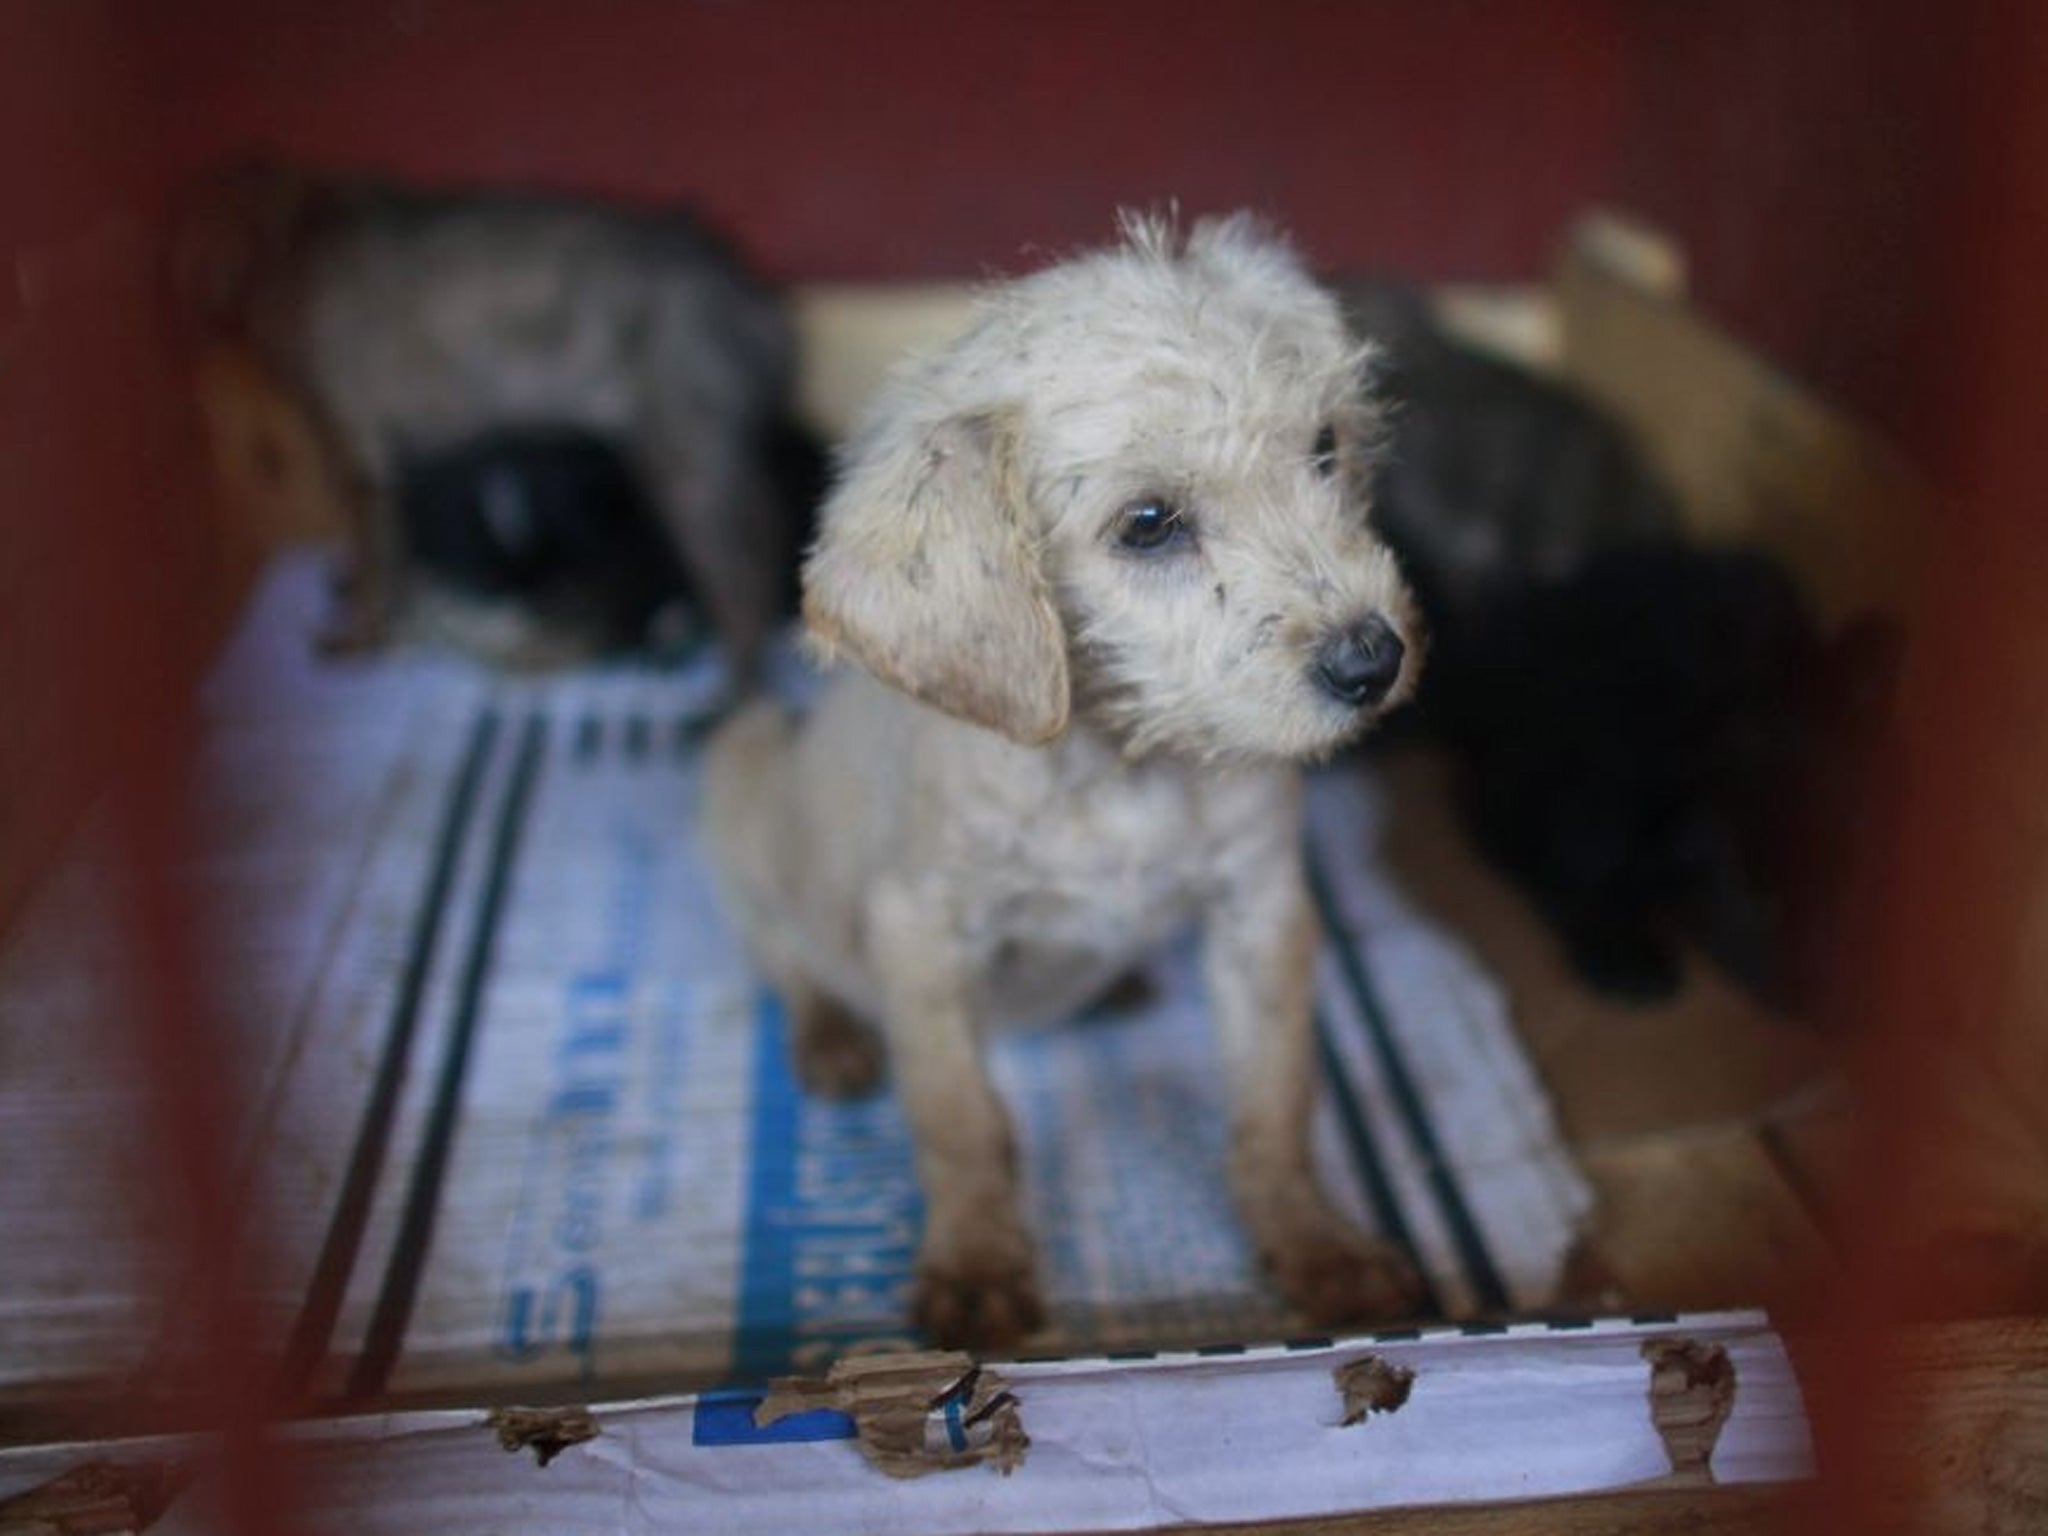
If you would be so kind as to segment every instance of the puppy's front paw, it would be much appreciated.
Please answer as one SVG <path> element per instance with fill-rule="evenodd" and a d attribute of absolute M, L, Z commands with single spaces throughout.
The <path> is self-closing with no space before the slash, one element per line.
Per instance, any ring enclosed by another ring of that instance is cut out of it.
<path fill-rule="evenodd" d="M 1277 1286 L 1287 1300 L 1317 1326 L 1407 1319 L 1421 1313 L 1425 1296 L 1421 1280 L 1406 1256 L 1391 1244 L 1345 1230 L 1334 1228 L 1297 1236 L 1285 1245 L 1268 1251 L 1264 1258 Z"/>
<path fill-rule="evenodd" d="M 914 1321 L 934 1346 L 945 1348 L 997 1349 L 1015 1343 L 1042 1326 L 1043 1310 L 1030 1264 L 1004 1256 L 971 1253 L 949 1262 L 926 1260 L 919 1265 Z"/>

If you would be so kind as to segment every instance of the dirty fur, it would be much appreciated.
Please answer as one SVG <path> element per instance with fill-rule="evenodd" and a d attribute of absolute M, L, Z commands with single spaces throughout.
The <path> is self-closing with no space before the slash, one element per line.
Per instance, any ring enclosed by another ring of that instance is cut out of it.
<path fill-rule="evenodd" d="M 170 255 L 178 305 L 197 342 L 251 350 L 311 408 L 340 461 L 353 543 L 348 618 L 329 639 L 339 649 L 372 646 L 411 630 L 427 580 L 408 557 L 400 499 L 406 466 L 508 431 L 544 430 L 595 435 L 622 451 L 725 645 L 744 671 L 777 623 L 799 543 L 801 511 L 777 484 L 773 460 L 787 427 L 796 344 L 782 307 L 695 218 L 678 209 L 635 210 L 558 196 L 475 189 L 429 192 L 254 163 L 219 174 L 190 193 L 174 224 Z M 478 628 L 476 645 L 497 660 L 497 646 Z"/>
<path fill-rule="evenodd" d="M 964 338 L 898 373 L 847 450 L 804 574 L 804 617 L 821 653 L 850 660 L 804 719 L 762 703 L 734 718 L 710 748 L 703 810 L 733 918 L 791 1014 L 798 1072 L 813 1089 L 854 1093 L 874 1086 L 886 1061 L 912 1129 L 928 1216 L 918 1262 L 917 1321 L 939 1343 L 995 1345 L 1031 1332 L 1041 1316 L 1009 1122 L 980 1056 L 984 1025 L 1071 1015 L 1185 925 L 1201 926 L 1210 999 L 1233 1102 L 1230 1176 L 1239 1212 L 1282 1293 L 1319 1323 L 1406 1315 L 1417 1307 L 1417 1281 L 1399 1252 L 1354 1230 L 1332 1210 L 1310 1167 L 1312 919 L 1300 859 L 1300 763 L 1331 753 L 1413 692 L 1424 648 L 1410 596 L 1367 516 L 1378 412 L 1361 382 L 1364 353 L 1283 240 L 1244 217 L 1194 225 L 1127 217 L 1122 241 L 990 292 Z M 1378 675 L 1363 695 L 1333 692 L 1330 647 L 1371 629 Z"/>

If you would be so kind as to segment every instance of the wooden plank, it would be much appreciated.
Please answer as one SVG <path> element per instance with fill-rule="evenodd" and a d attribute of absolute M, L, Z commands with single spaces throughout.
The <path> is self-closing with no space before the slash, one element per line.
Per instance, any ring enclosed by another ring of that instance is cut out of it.
<path fill-rule="evenodd" d="M 1879 1470 L 1897 1469 L 1901 1501 L 1919 1529 L 1948 1532 L 2037 1532 L 2048 1528 L 2048 1319 L 2035 1317 L 1916 1330 L 1907 1336 L 1896 1362 L 1899 1379 L 1883 1422 L 1899 1436 L 1895 1460 L 1881 1443 Z"/>
<path fill-rule="evenodd" d="M 814 285 L 798 289 L 790 297 L 801 350 L 797 408 L 804 419 L 835 442 L 851 432 L 886 375 L 908 355 L 938 349 L 967 327 L 976 290 L 972 285 Z"/>
<path fill-rule="evenodd" d="M 1822 1467 L 1835 1469 L 1817 1504 L 1835 1513 L 1838 1529 L 2014 1536 L 2048 1529 L 2048 1318 L 2036 1316 L 1918 1327 L 1890 1333 L 1792 1337 L 1793 1356 L 1816 1427 Z"/>
<path fill-rule="evenodd" d="M 1219 1536 L 1422 1536 L 1681 1536 L 1717 1536 L 1795 1530 L 1796 1493 L 1781 1487 L 1743 1487 L 1696 1490 L 1658 1490 L 1502 1504 L 1452 1505 L 1376 1512 L 1314 1520 L 1171 1528 L 1177 1531 L 1201 1530 Z"/>
<path fill-rule="evenodd" d="M 1578 1148 L 1580 1163 L 1596 1194 L 1596 1212 L 1586 1235 L 1585 1252 L 1600 1267 L 1594 1272 L 1613 1293 L 1585 1298 L 1594 1304 L 1642 1309 L 1687 1310 L 1760 1305 L 1788 1318 L 1811 1315 L 1824 1304 L 1831 1273 L 1831 1251 L 1808 1210 L 1752 1129 L 1736 1126 L 1642 1137 Z"/>

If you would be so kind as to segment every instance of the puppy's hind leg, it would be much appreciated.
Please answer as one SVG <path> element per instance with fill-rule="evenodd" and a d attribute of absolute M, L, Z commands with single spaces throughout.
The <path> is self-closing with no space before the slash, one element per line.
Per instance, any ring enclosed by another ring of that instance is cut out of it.
<path fill-rule="evenodd" d="M 782 1002 L 789 1020 L 793 1069 L 807 1091 L 823 1097 L 850 1098 L 872 1092 L 882 1078 L 883 1052 L 878 1035 L 809 978 L 802 964 L 801 939 L 791 923 L 787 883 L 795 872 L 790 864 L 787 776 L 793 723 L 780 706 L 762 700 L 743 709 L 716 732 L 707 752 L 699 811 L 726 910 L 735 922 L 752 961 Z"/>
<path fill-rule="evenodd" d="M 946 1347 L 992 1347 L 1011 1343 L 1036 1329 L 1043 1319 L 1034 1276 L 1033 1248 L 1019 1209 L 1014 1140 L 1008 1116 L 988 1077 L 979 1048 L 968 959 L 946 921 L 941 903 L 899 885 L 884 882 L 869 899 L 869 934 L 887 1011 L 887 1029 L 899 1098 L 912 1132 L 918 1176 L 927 1207 L 919 1253 L 915 1319 L 934 1344 Z"/>

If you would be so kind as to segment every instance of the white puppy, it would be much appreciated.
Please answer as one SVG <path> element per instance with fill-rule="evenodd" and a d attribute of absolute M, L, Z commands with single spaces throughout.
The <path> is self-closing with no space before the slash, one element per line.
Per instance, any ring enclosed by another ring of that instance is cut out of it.
<path fill-rule="evenodd" d="M 1415 1278 L 1398 1252 L 1355 1231 L 1332 1211 L 1310 1167 L 1312 958 L 1317 938 L 1301 865 L 1300 761 L 1328 754 L 1413 691 L 1421 651 L 1410 597 L 1368 522 L 1366 485 L 1375 424 L 1357 344 L 1285 243 L 1242 216 L 1191 229 L 1127 217 L 1122 245 L 1054 266 L 991 294 L 966 336 L 894 381 L 849 449 L 805 573 L 807 626 L 824 651 L 858 661 L 801 721 L 761 704 L 731 721 L 711 749 L 704 808 L 731 905 L 753 955 L 787 1004 L 801 1077 L 818 1092 L 864 1091 L 878 1079 L 878 1029 L 914 1136 L 927 1213 L 919 1264 L 918 1320 L 938 1342 L 996 1344 L 1031 1330 L 1040 1314 L 1008 1120 L 986 1074 L 977 1039 L 984 1024 L 1075 1012 L 1190 920 L 1201 923 L 1210 998 L 1233 1099 L 1232 1188 L 1242 1218 L 1283 1294 L 1319 1323 L 1400 1315 L 1415 1307 Z"/>

